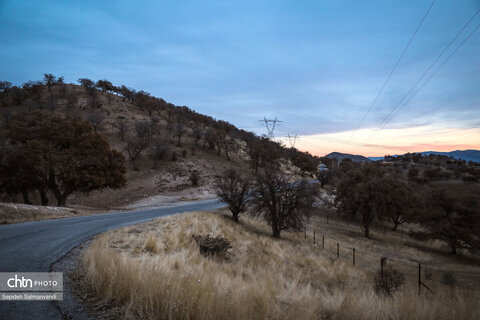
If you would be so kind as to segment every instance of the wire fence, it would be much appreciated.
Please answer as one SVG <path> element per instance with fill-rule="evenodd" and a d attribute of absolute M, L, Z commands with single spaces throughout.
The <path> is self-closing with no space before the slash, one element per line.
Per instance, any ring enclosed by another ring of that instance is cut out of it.
<path fill-rule="evenodd" d="M 424 259 L 419 255 L 411 257 L 397 253 L 397 255 L 380 254 L 369 249 L 351 245 L 345 245 L 342 241 L 327 236 L 319 230 L 321 228 L 309 226 L 304 229 L 304 236 L 305 240 L 311 243 L 319 252 L 332 261 L 340 259 L 348 261 L 353 265 L 373 274 L 381 271 L 385 265 L 391 266 L 404 274 L 406 283 L 413 285 L 418 286 L 419 293 L 428 292 L 433 292 L 445 289 L 445 286 L 452 286 L 463 289 L 480 291 L 480 270 L 454 270 L 454 268 L 449 268 L 439 262 L 433 263 Z M 408 236 L 403 229 L 399 229 L 393 235 L 407 238 Z M 379 233 L 384 232 L 387 234 L 387 229 L 377 227 L 375 231 Z M 340 220 L 334 221 L 327 217 L 327 224 L 337 224 Z M 470 269 L 478 268 L 478 265 L 472 268 Z M 348 224 L 344 220 L 342 223 Z"/>

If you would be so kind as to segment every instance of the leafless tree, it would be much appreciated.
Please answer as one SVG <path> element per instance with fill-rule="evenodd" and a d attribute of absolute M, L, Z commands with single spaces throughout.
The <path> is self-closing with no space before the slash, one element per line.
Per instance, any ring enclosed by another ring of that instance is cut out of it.
<path fill-rule="evenodd" d="M 49 110 L 53 113 L 57 109 L 58 97 L 54 94 L 53 93 L 49 93 L 47 97 L 47 106 Z"/>
<path fill-rule="evenodd" d="M 3 107 L 7 105 L 7 98 L 9 94 L 10 90 L 12 86 L 12 83 L 8 81 L 0 81 L 0 99 L 2 103 Z"/>
<path fill-rule="evenodd" d="M 57 79 L 54 75 L 50 74 L 44 74 L 44 81 L 43 79 L 44 84 L 47 86 L 49 93 L 51 90 L 52 86 L 53 86 L 57 83 Z"/>
<path fill-rule="evenodd" d="M 118 118 L 114 125 L 115 127 L 119 132 L 122 142 L 124 141 L 124 137 L 128 129 L 128 125 L 125 119 L 123 118 Z"/>
<path fill-rule="evenodd" d="M 137 121 L 135 124 L 135 131 L 138 137 L 142 139 L 146 138 L 150 138 L 152 136 L 151 127 L 151 123 L 148 121 Z"/>
<path fill-rule="evenodd" d="M 75 90 L 71 89 L 66 93 L 66 98 L 65 96 L 66 102 L 66 106 L 68 109 L 72 109 L 77 105 L 78 99 L 78 95 L 73 91 Z"/>
<path fill-rule="evenodd" d="M 103 114 L 96 112 L 94 113 L 88 114 L 86 120 L 89 121 L 93 128 L 96 136 L 97 132 L 105 118 Z"/>
<path fill-rule="evenodd" d="M 152 169 L 155 169 L 159 160 L 164 160 L 168 151 L 168 144 L 163 140 L 158 138 L 153 141 L 153 142 L 151 150 L 151 156 L 153 160 Z"/>
<path fill-rule="evenodd" d="M 186 130 L 184 125 L 182 122 L 178 121 L 175 126 L 174 129 L 175 135 L 177 138 L 177 146 L 181 146 L 181 140 L 182 136 L 186 133 Z"/>
<path fill-rule="evenodd" d="M 131 161 L 135 171 L 139 170 L 136 164 L 136 159 L 137 161 L 140 157 L 140 156 L 143 151 L 148 145 L 148 141 L 147 139 L 137 138 L 132 138 L 127 141 L 126 151 L 129 157 L 130 162 Z"/>
<path fill-rule="evenodd" d="M 215 185 L 217 194 L 221 201 L 227 204 L 232 214 L 232 219 L 238 223 L 238 215 L 247 210 L 249 200 L 248 199 L 251 183 L 250 179 L 242 177 L 239 173 L 232 169 L 229 169 L 221 176 L 216 179 Z"/>
<path fill-rule="evenodd" d="M 257 176 L 255 186 L 252 195 L 252 215 L 257 216 L 262 216 L 272 228 L 272 236 L 278 238 L 280 235 L 281 231 L 289 229 L 296 230 L 300 230 L 304 227 L 304 223 L 311 213 L 314 201 L 318 192 L 317 186 L 306 181 L 292 183 L 283 175 L 270 167 L 265 170 L 265 173 Z"/>
<path fill-rule="evenodd" d="M 196 126 L 195 128 L 194 126 L 193 132 L 192 132 L 195 143 L 196 147 L 197 146 L 199 141 L 202 137 L 203 135 L 203 131 L 200 127 Z"/>

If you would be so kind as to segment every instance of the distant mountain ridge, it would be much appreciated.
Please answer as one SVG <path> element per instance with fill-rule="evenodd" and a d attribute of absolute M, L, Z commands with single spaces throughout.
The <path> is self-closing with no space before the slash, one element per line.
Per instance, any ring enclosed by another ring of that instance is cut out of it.
<path fill-rule="evenodd" d="M 416 152 L 424 155 L 428 155 L 432 154 L 437 155 L 443 155 L 457 159 L 462 159 L 462 160 L 478 162 L 480 163 L 480 150 L 468 149 L 470 150 L 457 150 L 448 152 L 428 151 L 420 152 Z M 384 157 L 369 157 L 367 158 L 373 161 L 383 160 Z M 393 156 L 397 156 L 399 155 L 395 155 Z"/>
<path fill-rule="evenodd" d="M 348 159 L 346 158 L 350 159 L 355 162 L 369 162 L 373 161 L 368 158 L 360 155 L 357 155 L 349 154 L 345 153 L 334 152 L 327 154 L 325 157 L 327 158 L 341 160 Z"/>

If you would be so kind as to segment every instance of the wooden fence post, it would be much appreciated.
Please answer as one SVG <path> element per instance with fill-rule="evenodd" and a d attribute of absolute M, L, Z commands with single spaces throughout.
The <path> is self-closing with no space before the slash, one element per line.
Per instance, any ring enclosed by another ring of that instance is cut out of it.
<path fill-rule="evenodd" d="M 353 265 L 355 265 L 355 247 L 351 248 L 353 249 Z"/>
<path fill-rule="evenodd" d="M 316 242 L 315 235 L 315 229 L 313 232 L 313 244 L 317 243 Z"/>
<path fill-rule="evenodd" d="M 307 229 L 305 225 L 304 230 L 305 240 L 306 238 L 306 231 Z"/>
<path fill-rule="evenodd" d="M 419 263 L 418 266 L 418 293 L 420 296 L 421 290 L 421 263 Z"/>
<path fill-rule="evenodd" d="M 326 237 L 322 236 L 322 250 L 324 250 L 325 238 Z"/>
<path fill-rule="evenodd" d="M 381 280 L 383 280 L 384 276 L 384 265 L 386 258 L 387 257 L 382 257 L 381 260 Z"/>
<path fill-rule="evenodd" d="M 339 258 L 339 244 L 337 241 L 337 258 Z"/>

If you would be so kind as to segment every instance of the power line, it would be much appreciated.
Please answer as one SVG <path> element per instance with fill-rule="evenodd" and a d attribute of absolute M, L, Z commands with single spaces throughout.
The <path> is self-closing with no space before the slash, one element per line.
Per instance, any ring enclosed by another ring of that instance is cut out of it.
<path fill-rule="evenodd" d="M 383 129 L 389 122 L 393 120 L 398 113 L 410 102 L 412 98 L 416 96 L 418 93 L 432 78 L 450 59 L 467 40 L 480 28 L 480 24 L 479 23 L 472 31 L 454 50 L 435 71 L 430 74 L 430 75 L 417 90 L 405 103 L 402 107 L 399 108 L 396 112 L 379 130 Z"/>
<path fill-rule="evenodd" d="M 452 53 L 427 79 L 421 86 L 419 90 L 416 91 L 400 109 L 399 108 L 403 101 L 408 97 L 427 74 L 443 55 L 450 47 L 460 35 L 480 12 L 480 9 L 475 12 L 475 13 L 466 23 L 452 39 L 449 43 L 444 49 L 430 65 L 426 70 L 417 80 L 414 84 L 402 98 L 395 106 L 389 114 L 384 119 L 378 127 L 370 134 L 368 138 L 369 138 L 378 131 L 384 128 L 386 124 L 394 118 L 398 112 L 396 112 L 394 116 L 392 116 L 395 111 L 399 110 L 405 106 L 420 90 L 433 76 L 456 52 L 471 36 L 478 28 L 477 27 L 468 35 Z"/>
<path fill-rule="evenodd" d="M 405 47 L 402 52 L 391 71 L 378 92 L 373 101 L 370 105 L 367 111 L 363 117 L 355 131 L 352 134 L 349 140 L 351 140 L 359 129 L 377 101 L 379 97 L 383 91 L 405 54 L 419 30 L 432 8 L 436 0 L 433 0 L 427 11 L 421 20 L 412 36 Z"/>

